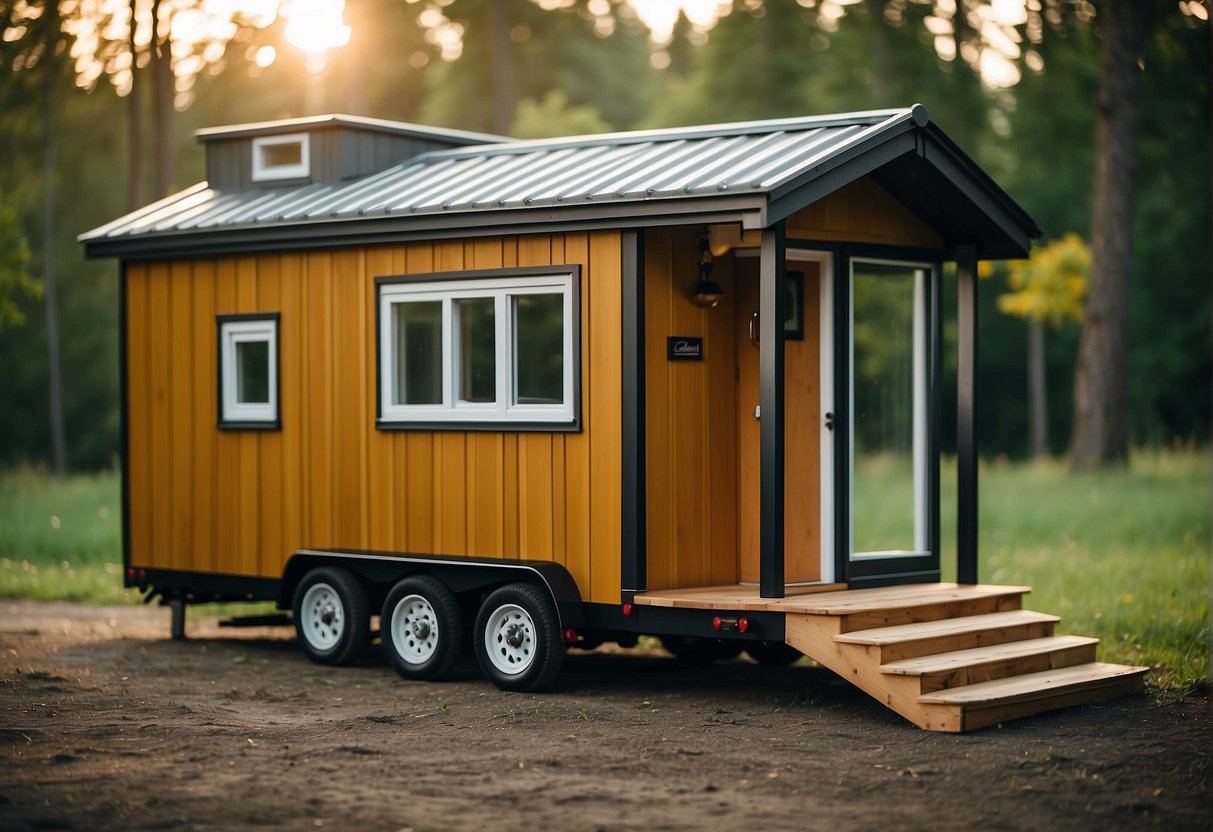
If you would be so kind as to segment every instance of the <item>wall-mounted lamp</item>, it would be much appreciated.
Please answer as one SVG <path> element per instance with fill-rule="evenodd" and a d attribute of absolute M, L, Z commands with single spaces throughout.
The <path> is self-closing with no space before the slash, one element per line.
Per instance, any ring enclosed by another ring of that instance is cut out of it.
<path fill-rule="evenodd" d="M 696 305 L 705 308 L 712 308 L 716 306 L 723 296 L 723 292 L 719 284 L 710 278 L 714 268 L 712 253 L 710 249 L 708 235 L 704 233 L 698 237 L 698 246 L 700 254 L 699 271 L 700 276 L 691 298 Z"/>

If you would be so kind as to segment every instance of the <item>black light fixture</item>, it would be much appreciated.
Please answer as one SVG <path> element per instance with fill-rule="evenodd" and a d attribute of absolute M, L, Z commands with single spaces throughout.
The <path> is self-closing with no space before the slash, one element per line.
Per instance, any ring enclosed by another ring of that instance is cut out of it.
<path fill-rule="evenodd" d="M 712 254 L 709 245 L 709 235 L 705 233 L 698 236 L 698 248 L 700 253 L 699 270 L 699 280 L 691 297 L 692 301 L 698 306 L 704 308 L 712 308 L 716 306 L 723 296 L 723 292 L 719 284 L 711 279 L 714 266 Z"/>

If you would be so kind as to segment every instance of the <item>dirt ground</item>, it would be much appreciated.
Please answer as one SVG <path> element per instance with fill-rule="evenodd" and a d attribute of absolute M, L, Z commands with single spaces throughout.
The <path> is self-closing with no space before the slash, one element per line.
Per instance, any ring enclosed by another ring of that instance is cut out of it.
<path fill-rule="evenodd" d="M 1161 706 L 1144 696 L 1057 712 L 959 736 L 921 732 L 822 668 L 803 666 L 776 670 L 736 661 L 696 670 L 681 666 L 659 649 L 569 654 L 556 692 L 538 695 L 502 693 L 480 678 L 471 663 L 447 683 L 409 683 L 399 678 L 374 651 L 356 668 L 313 666 L 297 650 L 290 629 L 219 629 L 216 618 L 190 618 L 187 642 L 170 641 L 167 610 L 0 601 L 0 829 L 442 830 L 809 829 L 1132 829 L 1209 830 L 1213 825 L 1209 772 L 1213 727 L 1207 695 Z"/>

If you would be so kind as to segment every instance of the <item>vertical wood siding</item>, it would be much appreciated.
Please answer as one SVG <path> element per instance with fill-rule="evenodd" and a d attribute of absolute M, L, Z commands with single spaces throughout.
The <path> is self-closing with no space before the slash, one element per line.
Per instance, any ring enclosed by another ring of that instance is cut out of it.
<path fill-rule="evenodd" d="M 400 552 L 555 560 L 567 566 L 587 600 L 617 604 L 620 598 L 620 291 L 620 234 L 605 232 L 463 241 L 129 265 L 127 270 L 130 551 L 133 566 L 277 578 L 287 558 L 298 548 L 361 548 Z M 439 271 L 581 264 L 581 367 L 582 431 L 574 433 L 376 431 L 375 276 Z M 280 431 L 217 430 L 217 313 L 279 312 Z"/>
<path fill-rule="evenodd" d="M 713 276 L 725 293 L 717 308 L 704 311 L 689 300 L 698 279 L 698 256 L 694 229 L 658 229 L 645 232 L 645 301 L 647 557 L 647 586 L 650 590 L 737 582 L 737 394 L 734 322 L 736 295 L 731 257 L 718 258 Z M 703 337 L 703 361 L 667 361 L 667 336 Z"/>
<path fill-rule="evenodd" d="M 863 178 L 846 186 L 792 215 L 787 222 L 788 238 L 835 242 L 849 242 L 932 248 L 941 248 L 944 243 L 942 236 L 870 178 Z"/>

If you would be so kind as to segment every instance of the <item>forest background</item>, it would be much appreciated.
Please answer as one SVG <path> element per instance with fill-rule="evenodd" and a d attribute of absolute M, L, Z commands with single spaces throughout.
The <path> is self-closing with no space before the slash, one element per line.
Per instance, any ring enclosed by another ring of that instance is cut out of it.
<path fill-rule="evenodd" d="M 533 137 L 861 110 L 924 103 L 933 119 L 1036 219 L 1044 233 L 1037 271 L 1077 275 L 1043 313 L 1032 313 L 1033 272 L 1021 266 L 986 268 L 980 294 L 979 431 L 983 455 L 1019 457 L 1043 449 L 1061 454 L 1071 443 L 1074 388 L 1091 220 L 1103 4 L 1074 0 L 732 0 L 719 3 L 611 0 L 346 0 L 344 14 L 315 33 L 340 46 L 308 53 L 286 38 L 308 6 L 341 8 L 332 0 L 0 0 L 0 468 L 28 464 L 87 471 L 115 466 L 118 446 L 118 269 L 113 261 L 86 261 L 75 235 L 204 178 L 198 128 L 334 112 Z M 1126 350 L 1124 416 L 1130 444 L 1158 446 L 1207 443 L 1210 423 L 1211 336 L 1210 41 L 1207 5 L 1186 0 L 1142 0 L 1136 188 Z M 948 325 L 945 376 L 954 385 L 954 326 Z"/>

